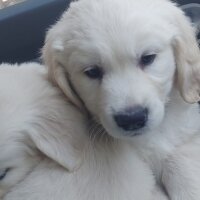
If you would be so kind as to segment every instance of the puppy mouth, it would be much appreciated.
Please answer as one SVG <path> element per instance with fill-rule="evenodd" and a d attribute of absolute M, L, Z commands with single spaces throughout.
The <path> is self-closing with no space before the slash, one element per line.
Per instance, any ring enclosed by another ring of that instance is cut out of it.
<path fill-rule="evenodd" d="M 139 131 L 134 132 L 132 131 L 124 131 L 123 136 L 128 137 L 135 137 L 143 135 L 145 133 L 141 130 Z"/>
<path fill-rule="evenodd" d="M 90 118 L 89 121 L 89 135 L 91 139 L 99 140 L 98 139 L 109 141 L 107 140 L 120 139 L 126 139 L 136 137 L 138 137 L 145 134 L 145 128 L 135 131 L 124 131 L 124 130 L 119 128 L 119 130 L 120 134 L 110 134 L 110 131 L 105 128 L 104 126 L 98 119 Z"/>

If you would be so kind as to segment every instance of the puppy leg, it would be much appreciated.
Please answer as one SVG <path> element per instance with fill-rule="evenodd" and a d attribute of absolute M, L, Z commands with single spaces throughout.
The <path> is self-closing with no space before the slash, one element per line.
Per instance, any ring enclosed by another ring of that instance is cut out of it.
<path fill-rule="evenodd" d="M 164 165 L 162 177 L 162 181 L 165 188 L 171 200 L 196 200 L 200 199 L 200 137 L 196 137 L 176 150 L 173 155 L 169 156 L 166 161 Z"/>

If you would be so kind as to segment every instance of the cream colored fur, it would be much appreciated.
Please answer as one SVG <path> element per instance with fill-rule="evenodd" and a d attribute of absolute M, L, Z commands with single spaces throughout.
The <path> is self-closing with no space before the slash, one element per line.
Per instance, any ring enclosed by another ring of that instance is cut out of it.
<path fill-rule="evenodd" d="M 184 14 L 175 4 L 168 0 L 82 0 L 73 2 L 69 9 L 53 27 L 48 32 L 43 52 L 44 61 L 49 67 L 49 76 L 52 81 L 59 86 L 72 103 L 82 110 L 88 110 L 96 122 L 102 125 L 110 137 L 130 142 L 134 148 L 133 152 L 137 152 L 151 167 L 158 183 L 165 188 L 171 200 L 195 200 L 200 198 L 200 177 L 200 172 L 198 154 L 200 146 L 190 138 L 199 137 L 200 125 L 199 106 L 195 103 L 200 100 L 200 54 L 193 29 L 189 21 Z M 118 127 L 113 119 L 113 114 L 137 105 L 146 106 L 149 111 L 149 119 L 145 128 L 128 134 Z M 100 67 L 104 73 L 101 80 L 89 79 L 83 71 L 95 66 Z M 149 66 L 142 68 L 139 62 L 143 54 L 157 54 L 154 62 Z M 191 149 L 191 154 L 186 153 Z"/>
<path fill-rule="evenodd" d="M 0 182 L 0 198 L 14 186 L 21 181 L 46 157 L 55 162 L 59 165 L 69 170 L 74 170 L 74 163 L 77 166 L 80 161 L 79 156 L 82 143 L 81 133 L 84 129 L 84 119 L 77 109 L 74 109 L 72 105 L 66 102 L 66 98 L 62 95 L 58 89 L 54 87 L 48 82 L 46 69 L 41 65 L 34 63 L 26 63 L 19 66 L 17 65 L 1 64 L 0 67 L 0 124 L 0 176 L 5 169 L 10 169 L 6 175 Z M 80 126 L 69 127 L 71 123 L 74 124 L 74 120 L 80 121 L 83 120 Z M 77 160 L 73 160 L 75 156 Z M 73 142 L 72 139 L 72 133 L 73 135 Z"/>

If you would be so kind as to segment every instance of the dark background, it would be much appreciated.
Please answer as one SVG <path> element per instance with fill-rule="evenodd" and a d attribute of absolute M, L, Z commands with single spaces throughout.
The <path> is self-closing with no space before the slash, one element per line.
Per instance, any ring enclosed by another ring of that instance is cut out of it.
<path fill-rule="evenodd" d="M 45 34 L 49 26 L 53 24 L 57 21 L 64 10 L 69 6 L 70 0 L 28 0 L 24 2 L 4 9 L 0 10 L 0 62 L 13 62 L 11 63 L 19 62 L 23 62 L 33 60 L 38 58 L 40 54 L 40 50 L 43 45 Z M 199 3 L 200 5 L 200 0 L 176 0 L 180 5 L 190 3 Z"/>

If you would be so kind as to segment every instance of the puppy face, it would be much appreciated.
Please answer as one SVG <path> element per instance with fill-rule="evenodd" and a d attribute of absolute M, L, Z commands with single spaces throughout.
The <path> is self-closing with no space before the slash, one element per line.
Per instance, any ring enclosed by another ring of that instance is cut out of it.
<path fill-rule="evenodd" d="M 84 35 L 84 41 L 78 45 L 73 46 L 72 54 L 69 57 L 69 63 L 67 63 L 67 71 L 70 76 L 70 80 L 75 90 L 82 100 L 87 108 L 92 114 L 106 129 L 111 135 L 116 137 L 129 136 L 142 133 L 151 129 L 158 125 L 162 121 L 164 113 L 164 108 L 170 90 L 173 83 L 173 78 L 175 70 L 175 63 L 172 49 L 170 45 L 170 41 L 167 34 L 160 36 L 159 31 L 152 34 L 149 25 L 140 27 L 136 30 L 131 26 L 130 28 L 122 23 L 120 27 L 111 27 L 113 33 L 106 33 L 104 28 L 100 33 L 99 31 L 93 36 L 98 38 L 92 38 L 92 36 Z M 106 34 L 110 34 L 110 38 L 106 41 L 107 38 L 101 37 Z M 164 32 L 166 32 L 163 26 L 159 28 Z M 137 24 L 133 19 L 132 23 Z M 92 32 L 92 25 L 89 31 Z M 90 37 L 89 41 L 86 37 Z"/>
<path fill-rule="evenodd" d="M 144 0 L 140 1 L 136 1 L 126 0 L 122 2 L 118 0 L 113 1 L 83 0 L 72 4 L 70 9 L 61 19 L 49 32 L 43 55 L 48 66 L 50 66 L 49 72 L 51 78 L 62 88 L 65 93 L 76 105 L 81 106 L 77 99 L 77 95 L 97 121 L 101 123 L 110 135 L 121 138 L 122 137 L 132 136 L 143 133 L 153 129 L 161 123 L 164 116 L 166 103 L 175 80 L 180 84 L 180 92 L 186 101 L 194 101 L 199 98 L 195 93 L 187 94 L 190 88 L 190 84 L 185 77 L 185 70 L 189 70 L 188 65 L 192 65 L 191 69 L 199 67 L 199 59 L 195 58 L 182 57 L 182 51 L 186 52 L 184 44 L 190 40 L 193 50 L 199 55 L 198 49 L 192 29 L 181 11 L 168 1 L 157 0 L 151 1 Z M 178 63 L 183 59 L 182 64 Z M 184 42 L 182 37 L 186 38 Z M 180 21 L 181 25 L 177 25 Z"/>

